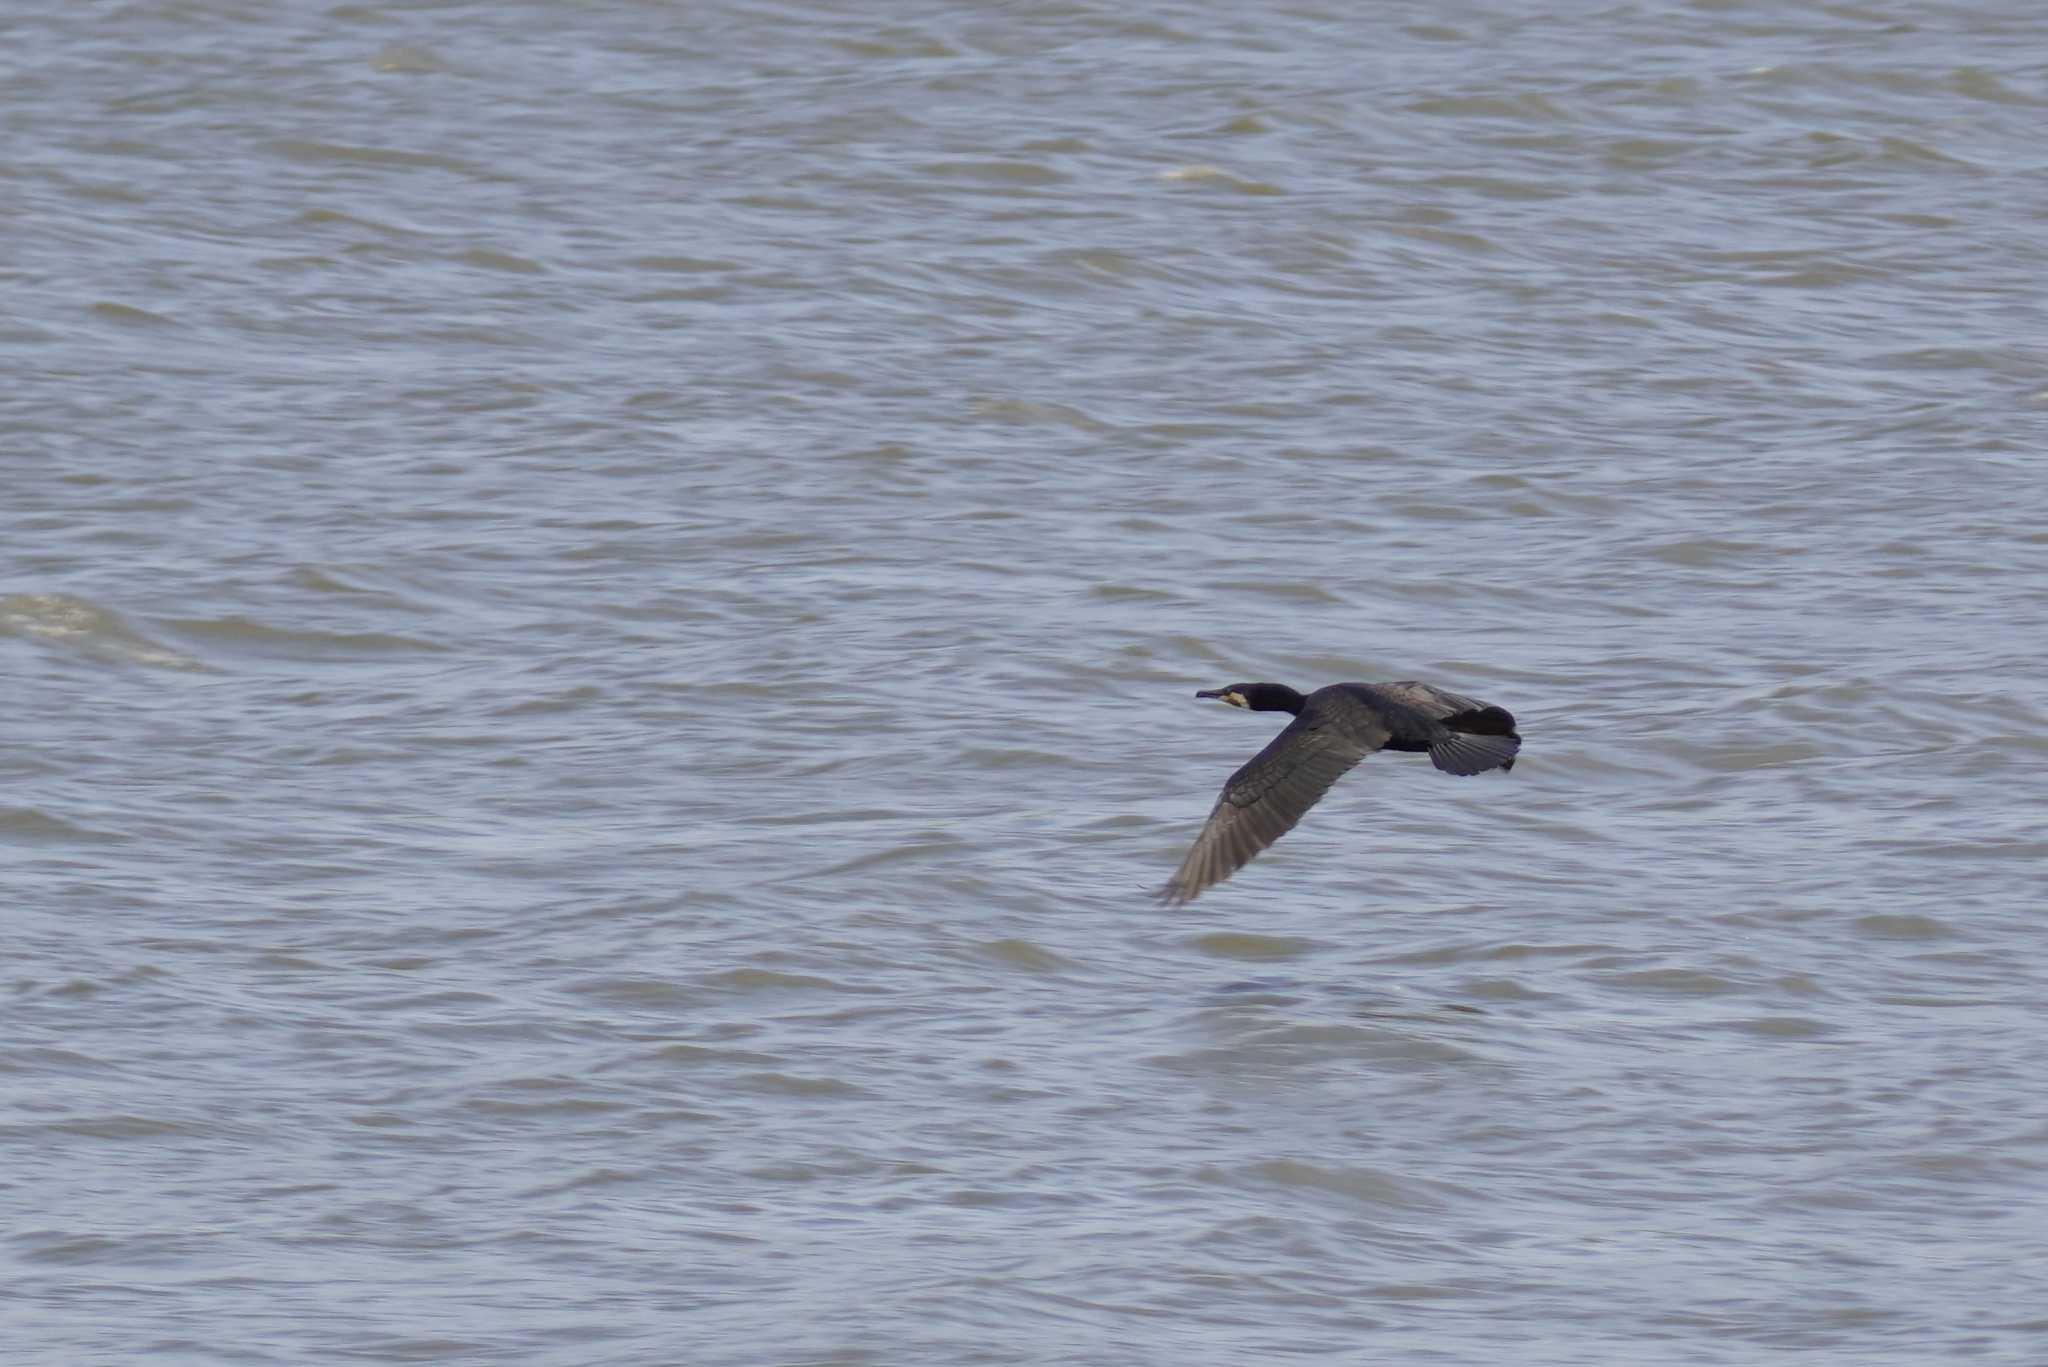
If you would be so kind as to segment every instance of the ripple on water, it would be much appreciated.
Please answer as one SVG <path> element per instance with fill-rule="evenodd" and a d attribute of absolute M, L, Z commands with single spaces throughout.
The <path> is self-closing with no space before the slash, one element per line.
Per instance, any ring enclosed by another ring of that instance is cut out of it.
<path fill-rule="evenodd" d="M 1931 942 L 1952 939 L 1956 932 L 1940 917 L 1917 913 L 1878 913 L 1858 917 L 1853 924 L 1860 933 L 1875 939 Z"/>
<path fill-rule="evenodd" d="M 1255 1164 L 1243 1173 L 1241 1180 L 1335 1196 L 1365 1207 L 1399 1211 L 1441 1210 L 1447 1203 L 1447 1189 L 1433 1189 L 1431 1184 L 1403 1178 L 1385 1171 L 1361 1167 L 1334 1167 L 1289 1159 L 1276 1159 Z"/>
<path fill-rule="evenodd" d="M 1034 973 L 1052 974 L 1069 970 L 1075 967 L 1072 962 L 1045 947 L 1023 939 L 1010 938 L 985 943 L 979 946 L 980 952 L 989 959 L 1004 966 Z"/>
<path fill-rule="evenodd" d="M 452 647 L 433 640 L 380 631 L 336 632 L 297 627 L 275 627 L 238 615 L 215 618 L 175 618 L 164 621 L 164 627 L 220 653 L 278 660 L 380 664 L 408 656 L 446 653 Z"/>
<path fill-rule="evenodd" d="M 37 809 L 0 806 L 0 842 L 32 846 L 54 846 L 116 844 L 132 838 L 122 833 L 85 826 Z"/>
<path fill-rule="evenodd" d="M 1215 958 L 1253 962 L 1293 960 L 1313 955 L 1328 948 L 1326 944 L 1306 938 L 1266 935 L 1244 932 L 1213 932 L 1190 937 L 1187 943 L 1199 952 Z"/>
<path fill-rule="evenodd" d="M 0 637 L 9 635 L 51 643 L 94 659 L 176 670 L 205 670 L 209 666 L 150 638 L 114 611 L 77 595 L 57 594 L 19 594 L 0 597 Z"/>

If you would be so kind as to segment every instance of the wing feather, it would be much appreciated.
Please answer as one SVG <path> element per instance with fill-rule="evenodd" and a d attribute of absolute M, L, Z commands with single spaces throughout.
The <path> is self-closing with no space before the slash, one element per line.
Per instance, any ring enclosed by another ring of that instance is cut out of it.
<path fill-rule="evenodd" d="M 1434 720 L 1442 720 L 1457 714 L 1487 708 L 1488 704 L 1429 684 L 1411 680 L 1365 685 L 1371 691 L 1411 708 Z"/>
<path fill-rule="evenodd" d="M 1160 894 L 1171 905 L 1184 905 L 1209 887 L 1226 879 L 1288 831 L 1325 794 L 1333 783 L 1387 739 L 1382 726 L 1362 730 L 1355 718 L 1341 730 L 1313 716 L 1301 716 L 1228 780 L 1200 835 Z"/>

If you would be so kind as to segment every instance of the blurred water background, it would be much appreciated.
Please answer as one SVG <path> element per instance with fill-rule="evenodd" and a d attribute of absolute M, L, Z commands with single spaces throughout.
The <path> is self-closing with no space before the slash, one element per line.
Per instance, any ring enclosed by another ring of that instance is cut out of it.
<path fill-rule="evenodd" d="M 2048 598 L 2048 10 L 2005 3 L 1091 3 L 193 3 L 32 6 L 0 18 L 0 691 L 0 1330 L 9 1363 L 1238 1364 L 1289 1359 L 1487 1365 L 2048 1362 L 2048 1025 L 2042 955 Z M 1224 779 L 1277 725 L 1191 698 L 1226 682 L 1414 678 L 1509 706 L 1528 740 L 1514 773 L 1452 781 L 1412 755 L 1370 759 L 1274 851 L 1182 913 L 1152 903 Z"/>

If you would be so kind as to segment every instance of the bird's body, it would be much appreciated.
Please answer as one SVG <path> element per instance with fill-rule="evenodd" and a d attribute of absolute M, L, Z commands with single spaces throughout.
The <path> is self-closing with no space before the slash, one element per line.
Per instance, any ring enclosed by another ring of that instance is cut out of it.
<path fill-rule="evenodd" d="M 1504 709 L 1420 682 L 1337 683 L 1304 695 L 1283 684 L 1235 684 L 1197 694 L 1251 710 L 1291 712 L 1295 720 L 1230 778 L 1200 835 L 1161 894 L 1170 904 L 1182 905 L 1227 878 L 1289 830 L 1340 776 L 1369 754 L 1382 749 L 1428 753 L 1437 768 L 1459 776 L 1512 767 L 1521 743 L 1513 716 Z"/>

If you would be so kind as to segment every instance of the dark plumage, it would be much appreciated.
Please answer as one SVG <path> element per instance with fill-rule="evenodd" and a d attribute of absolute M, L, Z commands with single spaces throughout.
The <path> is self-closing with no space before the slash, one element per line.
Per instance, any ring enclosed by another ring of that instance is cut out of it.
<path fill-rule="evenodd" d="M 1272 683 L 1237 684 L 1196 693 L 1255 711 L 1286 711 L 1296 719 L 1228 780 L 1201 833 L 1161 895 L 1171 905 L 1182 905 L 1233 874 L 1292 827 L 1342 775 L 1370 753 L 1383 749 L 1428 753 L 1436 768 L 1459 776 L 1512 767 L 1521 743 L 1513 716 L 1504 709 L 1415 681 L 1386 683 L 1337 683 L 1304 696 L 1289 686 Z"/>

